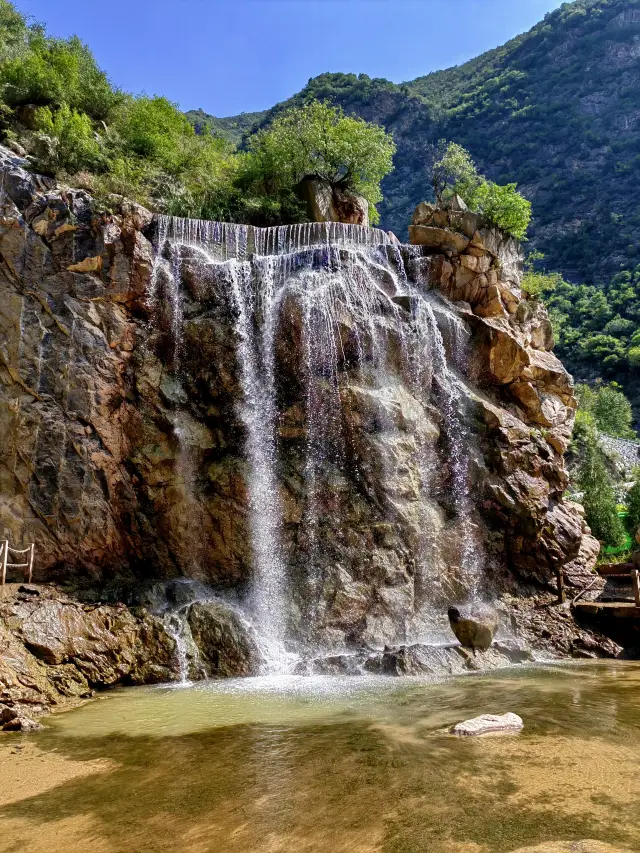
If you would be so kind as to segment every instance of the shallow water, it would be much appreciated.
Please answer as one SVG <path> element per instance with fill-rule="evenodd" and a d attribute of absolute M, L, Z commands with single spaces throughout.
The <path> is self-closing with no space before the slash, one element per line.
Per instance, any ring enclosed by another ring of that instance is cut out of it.
<path fill-rule="evenodd" d="M 592 838 L 640 851 L 640 664 L 631 663 L 586 663 L 453 679 L 438 683 L 405 679 L 361 678 L 251 679 L 203 684 L 185 689 L 143 688 L 114 691 L 77 710 L 50 718 L 48 730 L 33 736 L 8 735 L 0 745 L 27 745 L 3 758 L 3 804 L 0 808 L 0 851 L 75 853 L 183 851 L 198 853 L 502 853 L 545 841 Z M 442 730 L 455 722 L 485 712 L 499 713 L 510 710 L 523 716 L 526 728 L 520 735 L 456 740 Z M 34 784 L 11 789 L 13 777 L 30 755 Z"/>

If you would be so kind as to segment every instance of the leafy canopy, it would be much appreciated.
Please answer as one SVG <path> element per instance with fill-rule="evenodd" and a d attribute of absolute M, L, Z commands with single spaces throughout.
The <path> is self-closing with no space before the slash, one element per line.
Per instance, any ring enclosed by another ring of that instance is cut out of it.
<path fill-rule="evenodd" d="M 274 120 L 270 126 L 260 131 L 248 141 L 255 167 L 267 181 L 282 186 L 294 186 L 306 177 L 316 177 L 334 186 L 360 193 L 373 205 L 382 200 L 380 182 L 393 168 L 393 158 L 396 148 L 393 138 L 380 126 L 346 115 L 341 109 L 319 101 L 312 101 L 301 107 L 292 108 Z"/>
<path fill-rule="evenodd" d="M 636 437 L 632 428 L 633 416 L 630 402 L 616 383 L 606 384 L 598 383 L 593 387 L 581 383 L 576 385 L 576 392 L 579 402 L 580 410 L 591 416 L 595 425 L 599 431 L 611 436 L 632 439 Z"/>
<path fill-rule="evenodd" d="M 469 153 L 457 143 L 441 140 L 435 148 L 431 158 L 432 184 L 437 201 L 441 202 L 454 193 L 459 195 L 471 209 L 483 214 L 487 220 L 518 239 L 524 239 L 531 219 L 531 203 L 517 191 L 517 184 L 498 185 L 478 173 Z"/>

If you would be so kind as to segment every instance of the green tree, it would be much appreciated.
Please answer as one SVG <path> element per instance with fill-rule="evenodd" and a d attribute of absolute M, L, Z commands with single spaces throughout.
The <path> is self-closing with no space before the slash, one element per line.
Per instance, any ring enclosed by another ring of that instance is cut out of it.
<path fill-rule="evenodd" d="M 274 194 L 292 188 L 305 178 L 316 177 L 335 187 L 359 193 L 372 205 L 372 221 L 376 220 L 377 212 L 373 206 L 382 200 L 380 182 L 393 168 L 393 158 L 396 148 L 392 138 L 382 127 L 345 115 L 341 109 L 319 101 L 311 101 L 303 106 L 291 109 L 275 119 L 270 126 L 260 131 L 249 140 L 251 159 L 246 165 L 253 177 L 261 180 L 265 194 Z"/>
<path fill-rule="evenodd" d="M 608 384 L 596 383 L 593 387 L 579 382 L 576 386 L 576 393 L 581 411 L 589 414 L 593 419 L 594 424 L 600 432 L 616 437 L 627 438 L 635 438 L 635 433 L 632 428 L 633 416 L 631 404 L 616 382 Z"/>
<path fill-rule="evenodd" d="M 599 443 L 595 425 L 586 421 L 584 435 L 584 455 L 580 469 L 578 481 L 582 494 L 582 503 L 584 507 L 587 521 L 594 535 L 598 539 L 606 545 L 617 547 L 623 544 L 626 539 L 623 525 L 617 513 L 617 504 L 612 481 L 608 472 L 603 451 Z"/>
<path fill-rule="evenodd" d="M 475 166 L 468 151 L 456 143 L 441 139 L 436 145 L 430 146 L 428 154 L 428 160 L 434 194 L 438 204 L 442 204 L 446 199 L 455 192 L 465 192 L 467 195 L 476 188 L 480 180 Z"/>
<path fill-rule="evenodd" d="M 469 154 L 462 146 L 452 142 L 448 144 L 441 140 L 436 147 L 431 166 L 432 182 L 437 201 L 441 202 L 453 194 L 458 194 L 470 208 L 484 215 L 486 219 L 518 239 L 524 239 L 531 219 L 531 203 L 517 191 L 517 184 L 498 185 L 479 174 Z"/>

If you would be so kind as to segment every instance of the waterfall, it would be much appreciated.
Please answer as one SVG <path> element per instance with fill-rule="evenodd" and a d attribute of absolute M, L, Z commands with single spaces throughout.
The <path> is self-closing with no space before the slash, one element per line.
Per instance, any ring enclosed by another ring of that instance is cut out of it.
<path fill-rule="evenodd" d="M 302 656 L 329 654 L 327 587 L 336 560 L 335 543 L 345 539 L 347 520 L 332 514 L 349 482 L 355 481 L 382 520 L 392 520 L 400 514 L 396 466 L 408 464 L 375 450 L 376 434 L 398 437 L 396 389 L 409 387 L 416 405 L 440 411 L 439 448 L 427 437 L 416 436 L 415 466 L 418 471 L 423 505 L 440 500 L 433 484 L 447 472 L 459 537 L 459 579 L 468 598 L 480 594 L 483 575 L 482 542 L 474 523 L 470 480 L 471 436 L 464 417 L 467 328 L 458 315 L 408 275 L 409 261 L 420 249 L 396 246 L 384 232 L 354 225 L 311 223 L 262 229 L 244 225 L 159 217 L 156 262 L 150 285 L 149 304 L 159 302 L 158 269 L 163 264 L 171 282 L 164 292 L 170 315 L 174 377 L 180 382 L 183 369 L 185 298 L 182 281 L 185 254 L 225 285 L 215 292 L 232 326 L 240 393 L 234 403 L 243 430 L 251 572 L 243 607 L 259 638 L 268 672 L 289 672 Z M 432 591 L 444 534 L 427 510 L 421 515 L 412 621 L 399 607 L 384 621 L 396 641 L 425 634 L 437 614 Z M 297 392 L 304 425 L 293 459 L 302 456 L 299 533 L 293 536 L 286 523 L 281 428 L 284 415 L 279 395 Z M 353 448 L 354 436 L 344 427 L 348 394 L 371 398 L 369 444 Z M 177 407 L 173 424 L 180 443 L 179 464 L 184 482 L 196 483 L 196 464 L 185 437 L 184 416 Z M 284 354 L 282 339 L 288 334 L 295 341 Z M 349 582 L 349 572 L 342 566 L 334 570 Z M 371 484 L 373 468 L 380 472 L 374 489 Z M 287 364 L 287 381 L 280 375 L 282 363 Z"/>

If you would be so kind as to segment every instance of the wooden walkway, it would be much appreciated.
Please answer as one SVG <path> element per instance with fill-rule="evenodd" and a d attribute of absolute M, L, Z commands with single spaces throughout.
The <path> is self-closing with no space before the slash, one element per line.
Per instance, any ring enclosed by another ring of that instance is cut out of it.
<path fill-rule="evenodd" d="M 640 573 L 635 563 L 620 563 L 616 564 L 604 564 L 596 567 L 597 573 L 607 580 L 607 585 L 597 600 L 576 602 L 572 605 L 577 612 L 590 616 L 598 616 L 623 620 L 640 621 Z"/>

